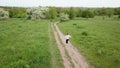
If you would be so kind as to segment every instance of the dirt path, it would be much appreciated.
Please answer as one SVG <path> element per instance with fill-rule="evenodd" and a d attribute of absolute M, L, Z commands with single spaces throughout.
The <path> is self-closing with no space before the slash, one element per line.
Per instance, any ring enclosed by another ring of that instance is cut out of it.
<path fill-rule="evenodd" d="M 51 25 L 54 32 L 54 34 L 58 47 L 60 50 L 61 55 L 64 63 L 65 68 L 89 68 L 89 66 L 87 62 L 86 62 L 84 58 L 73 45 L 69 42 L 69 44 L 66 44 L 65 41 L 64 35 L 63 35 L 57 26 L 57 24 L 55 23 Z"/>

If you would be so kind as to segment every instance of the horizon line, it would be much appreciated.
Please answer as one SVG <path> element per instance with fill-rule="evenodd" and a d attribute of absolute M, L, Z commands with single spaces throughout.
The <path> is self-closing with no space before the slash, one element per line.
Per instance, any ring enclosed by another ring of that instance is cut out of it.
<path fill-rule="evenodd" d="M 13 7 L 24 8 L 28 8 L 41 7 L 55 7 L 68 8 L 72 7 L 79 8 L 120 8 L 120 6 L 118 7 L 119 6 L 115 7 L 109 7 L 105 6 L 101 7 L 103 6 L 99 7 L 101 6 L 97 7 L 99 6 L 90 7 L 86 7 L 74 6 L 28 6 L 30 7 L 24 6 L 6 6 L 0 5 L 0 7 Z"/>

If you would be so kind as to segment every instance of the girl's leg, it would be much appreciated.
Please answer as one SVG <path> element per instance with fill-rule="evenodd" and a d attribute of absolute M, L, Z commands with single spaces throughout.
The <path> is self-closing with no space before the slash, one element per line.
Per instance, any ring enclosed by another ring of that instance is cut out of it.
<path fill-rule="evenodd" d="M 66 43 L 68 44 L 69 39 L 66 39 Z"/>

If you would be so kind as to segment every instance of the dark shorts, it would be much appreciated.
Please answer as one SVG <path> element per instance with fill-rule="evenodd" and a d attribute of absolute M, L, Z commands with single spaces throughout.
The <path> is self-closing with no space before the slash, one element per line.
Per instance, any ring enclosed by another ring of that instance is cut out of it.
<path fill-rule="evenodd" d="M 69 39 L 66 39 L 66 43 L 68 43 Z"/>

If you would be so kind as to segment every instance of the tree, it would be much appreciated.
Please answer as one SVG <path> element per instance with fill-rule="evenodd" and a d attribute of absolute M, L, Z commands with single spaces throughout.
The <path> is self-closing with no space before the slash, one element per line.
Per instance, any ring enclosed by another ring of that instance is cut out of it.
<path fill-rule="evenodd" d="M 77 10 L 77 17 L 81 17 L 82 15 L 82 11 L 79 7 Z"/>
<path fill-rule="evenodd" d="M 115 15 L 119 15 L 120 13 L 120 6 L 119 8 L 115 8 L 114 11 L 114 13 Z"/>
<path fill-rule="evenodd" d="M 48 8 L 44 7 L 40 7 L 36 8 L 31 8 L 27 9 L 27 18 L 30 19 L 42 19 L 46 18 L 45 13 L 47 10 L 48 12 Z"/>
<path fill-rule="evenodd" d="M 82 17 L 85 18 L 93 18 L 94 17 L 94 13 L 92 11 L 88 10 L 84 10 L 83 12 L 82 10 Z"/>
<path fill-rule="evenodd" d="M 106 14 L 108 17 L 112 17 L 114 13 L 114 10 L 111 8 L 106 8 Z"/>
<path fill-rule="evenodd" d="M 104 8 L 100 8 L 98 11 L 98 15 L 104 16 L 107 15 L 106 9 Z"/>
<path fill-rule="evenodd" d="M 71 7 L 69 11 L 69 17 L 70 19 L 74 19 L 76 17 L 76 13 L 75 8 L 73 8 Z"/>
<path fill-rule="evenodd" d="M 9 18 L 9 12 L 4 10 L 5 9 L 0 8 L 0 20 L 7 19 Z"/>
<path fill-rule="evenodd" d="M 64 13 L 60 13 L 60 21 L 63 22 L 61 21 L 65 21 L 69 20 L 69 15 Z"/>
<path fill-rule="evenodd" d="M 58 7 L 57 10 L 57 16 L 60 17 L 61 13 L 69 14 L 69 8 L 62 8 Z"/>
<path fill-rule="evenodd" d="M 57 18 L 57 11 L 55 7 L 50 7 L 49 10 L 48 15 L 49 19 L 53 19 Z"/>
<path fill-rule="evenodd" d="M 106 9 L 105 8 L 101 8 L 100 10 L 99 8 L 99 15 L 103 16 L 103 20 L 104 20 L 106 15 L 107 15 Z"/>
<path fill-rule="evenodd" d="M 117 7 L 114 11 L 116 16 L 117 14 L 119 19 L 120 17 L 120 7 L 118 9 Z"/>
<path fill-rule="evenodd" d="M 10 19 L 11 18 L 25 18 L 26 16 L 26 9 L 24 8 L 18 8 L 15 7 L 7 9 L 9 10 Z"/>

